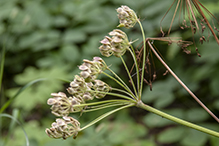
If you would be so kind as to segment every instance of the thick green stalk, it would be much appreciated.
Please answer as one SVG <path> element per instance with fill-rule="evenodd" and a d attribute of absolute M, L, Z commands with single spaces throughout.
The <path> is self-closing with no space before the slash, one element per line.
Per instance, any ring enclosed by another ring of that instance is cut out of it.
<path fill-rule="evenodd" d="M 219 133 L 209 129 L 205 128 L 189 122 L 178 118 L 170 115 L 161 111 L 158 110 L 145 104 L 141 101 L 139 101 L 137 105 L 138 107 L 146 110 L 153 113 L 158 115 L 162 117 L 170 120 L 185 126 L 192 128 L 205 133 L 218 137 L 219 137 Z"/>

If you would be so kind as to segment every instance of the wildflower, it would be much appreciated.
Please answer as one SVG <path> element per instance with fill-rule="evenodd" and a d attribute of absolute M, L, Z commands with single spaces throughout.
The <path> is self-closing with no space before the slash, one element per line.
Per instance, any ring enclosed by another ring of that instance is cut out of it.
<path fill-rule="evenodd" d="M 52 127 L 48 129 L 48 127 L 45 131 L 49 137 L 55 138 L 58 139 L 56 138 L 61 138 L 65 139 L 71 136 L 73 136 L 74 139 L 77 136 L 78 132 L 80 129 L 80 123 L 75 119 L 71 117 L 63 117 L 63 119 L 58 118 L 58 120 L 57 118 L 55 123 L 54 121 L 51 125 Z"/>
<path fill-rule="evenodd" d="M 118 15 L 119 21 L 120 19 L 120 25 L 119 23 L 118 27 L 124 27 L 129 28 L 133 27 L 136 23 L 137 21 L 137 17 L 134 11 L 127 6 L 122 6 L 117 9 Z"/>

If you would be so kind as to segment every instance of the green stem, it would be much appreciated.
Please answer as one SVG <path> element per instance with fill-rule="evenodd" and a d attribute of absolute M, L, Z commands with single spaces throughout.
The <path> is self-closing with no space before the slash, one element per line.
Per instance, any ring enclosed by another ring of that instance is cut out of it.
<path fill-rule="evenodd" d="M 130 102 L 118 103 L 120 102 L 116 102 L 114 103 L 110 103 L 98 105 L 96 106 L 92 106 L 87 109 L 83 110 L 83 112 L 91 112 L 103 109 L 117 106 L 121 106 L 130 104 Z"/>
<path fill-rule="evenodd" d="M 134 61 L 135 66 L 137 75 L 137 89 L 139 92 L 140 82 L 139 71 L 138 64 L 136 56 L 135 51 L 132 45 L 131 44 L 131 48 L 132 50 L 129 49 L 129 51 L 131 54 Z"/>
<path fill-rule="evenodd" d="M 135 105 L 136 104 L 132 103 L 131 104 L 124 106 L 121 107 L 106 113 L 100 116 L 91 122 L 87 125 L 80 129 L 80 131 L 81 131 L 89 127 L 103 119 L 108 116 L 120 110 L 130 107 Z"/>
<path fill-rule="evenodd" d="M 105 94 L 118 97 L 129 100 L 133 102 L 137 102 L 133 99 L 133 96 L 129 97 L 121 94 L 116 93 L 106 92 L 96 91 L 90 90 L 89 92 L 97 93 L 104 94 Z M 131 97 L 132 97 L 132 98 L 131 99 Z"/>
<path fill-rule="evenodd" d="M 126 94 L 130 97 L 132 97 L 132 95 L 128 92 L 127 91 L 116 88 L 112 88 L 111 86 L 111 90 L 114 91 L 116 91 Z"/>
<path fill-rule="evenodd" d="M 142 69 L 141 80 L 140 85 L 139 96 L 138 97 L 140 101 L 141 98 L 143 85 L 144 73 L 145 62 L 146 56 L 146 44 L 144 31 L 141 23 L 138 19 L 137 22 L 138 22 L 142 33 L 143 43 L 143 48 L 144 46 L 143 53 L 143 60 Z"/>
<path fill-rule="evenodd" d="M 130 103 L 130 101 L 124 100 L 120 100 L 116 99 L 118 100 L 107 100 L 96 102 L 86 103 L 84 104 L 74 105 L 74 107 L 79 107 L 90 106 L 104 104 L 109 103 L 113 103 L 111 102 L 116 103 L 120 103 L 118 102 L 123 103 Z"/>
<path fill-rule="evenodd" d="M 37 79 L 33 81 L 30 82 L 21 88 L 19 90 L 16 94 L 5 103 L 0 109 L 0 114 L 4 112 L 4 111 L 11 103 L 17 96 L 27 88 L 32 85 L 40 81 L 43 81 L 47 79 L 45 78 L 40 78 L 42 79 Z"/>
<path fill-rule="evenodd" d="M 219 124 L 219 120 L 215 114 L 214 116 L 214 113 L 209 110 L 208 107 L 206 107 L 204 103 L 203 104 L 201 100 L 199 100 L 199 98 L 186 86 L 180 79 L 163 60 L 153 47 L 149 41 L 147 41 L 148 44 L 151 49 L 155 55 L 166 68 L 169 72 L 182 86 L 196 101 L 197 103 L 198 101 L 198 104 L 202 106 L 204 110 L 205 109 Z"/>
<path fill-rule="evenodd" d="M 4 44 L 2 51 L 1 61 L 0 74 L 0 90 L 1 92 L 2 81 L 4 69 L 5 53 L 5 46 Z"/>
<path fill-rule="evenodd" d="M 124 82 L 118 75 L 109 68 L 108 69 L 117 79 L 116 79 L 108 74 L 104 72 L 102 73 L 115 81 L 128 92 L 131 94 L 134 99 L 136 99 L 135 95 L 133 94 L 131 90 Z M 117 78 L 118 79 L 120 80 L 118 82 Z"/>
<path fill-rule="evenodd" d="M 146 110 L 153 113 L 158 115 L 162 117 L 170 120 L 185 126 L 192 128 L 205 133 L 218 137 L 219 137 L 219 133 L 209 129 L 202 127 L 192 123 L 186 121 L 170 115 L 156 109 L 147 105 L 146 105 L 141 101 L 139 101 L 137 105 L 138 107 Z"/>
<path fill-rule="evenodd" d="M 128 75 L 134 90 L 136 96 L 138 96 L 138 94 L 134 83 L 129 71 L 127 66 L 123 58 L 122 57 L 121 55 L 120 58 L 122 61 Z"/>

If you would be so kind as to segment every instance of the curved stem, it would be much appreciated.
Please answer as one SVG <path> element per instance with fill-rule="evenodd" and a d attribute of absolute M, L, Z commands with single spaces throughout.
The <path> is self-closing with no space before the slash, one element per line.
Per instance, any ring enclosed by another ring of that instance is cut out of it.
<path fill-rule="evenodd" d="M 135 105 L 136 104 L 132 103 L 131 104 L 124 106 L 121 107 L 106 113 L 100 116 L 85 126 L 80 129 L 79 131 L 81 131 L 85 129 L 98 122 L 108 116 L 120 110 L 130 107 Z"/>
<path fill-rule="evenodd" d="M 123 58 L 122 57 L 121 55 L 120 58 L 122 61 L 128 75 L 134 90 L 136 96 L 138 96 L 138 94 L 134 83 L 129 71 L 127 66 Z"/>
<path fill-rule="evenodd" d="M 143 48 L 144 46 L 143 53 L 143 58 L 142 71 L 141 78 L 140 87 L 138 99 L 140 100 L 141 98 L 143 85 L 144 73 L 145 62 L 146 56 L 146 43 L 144 31 L 142 25 L 140 21 L 138 19 L 137 23 L 138 22 L 142 33 L 143 43 Z"/>
<path fill-rule="evenodd" d="M 108 74 L 104 72 L 102 73 L 115 81 L 121 86 L 128 92 L 131 94 L 134 99 L 136 99 L 135 95 L 133 94 L 131 90 L 124 82 L 116 73 L 109 68 L 108 69 L 112 74 L 113 72 L 113 74 L 117 79 L 116 79 Z M 118 79 L 120 80 L 118 82 L 117 78 Z"/>
<path fill-rule="evenodd" d="M 203 104 L 190 89 L 181 81 L 178 77 L 170 68 L 163 60 L 156 51 L 150 43 L 148 40 L 147 42 L 153 52 L 160 61 L 172 75 L 182 86 L 195 100 L 200 104 L 198 105 L 200 105 L 214 118 L 219 124 L 219 119 Z"/>
<path fill-rule="evenodd" d="M 112 88 L 111 86 L 111 90 L 113 91 L 116 91 L 126 94 L 130 97 L 132 97 L 132 95 L 128 92 L 127 91 L 116 88 Z M 127 98 L 126 97 L 126 99 L 127 99 Z"/>
<path fill-rule="evenodd" d="M 186 121 L 175 117 L 165 113 L 154 108 L 144 104 L 142 101 L 139 101 L 137 106 L 140 108 L 144 109 L 158 115 L 162 117 L 170 120 L 185 126 L 192 128 L 205 133 L 218 137 L 219 137 L 219 133 L 209 129 L 202 127 L 192 123 Z"/>
<path fill-rule="evenodd" d="M 103 104 L 95 106 L 88 107 L 88 108 L 83 110 L 83 112 L 91 112 L 103 109 L 112 107 L 126 105 L 131 103 L 129 102 L 120 103 L 118 102 L 114 102 L 116 103 L 111 103 Z"/>
<path fill-rule="evenodd" d="M 118 93 L 111 93 L 111 92 L 101 92 L 101 91 L 93 91 L 93 90 L 90 90 L 89 92 L 93 92 L 93 93 L 107 94 L 108 95 L 116 96 L 117 97 L 123 98 L 132 101 L 132 102 L 136 102 L 131 95 L 131 97 L 129 97 L 121 94 L 118 94 Z M 132 98 L 131 97 L 132 97 Z"/>
<path fill-rule="evenodd" d="M 2 49 L 1 55 L 2 53 L 1 57 L 1 61 L 0 70 L 0 92 L 1 94 L 2 82 L 4 69 L 5 53 L 5 49 L 6 51 L 5 44 Z"/>
<path fill-rule="evenodd" d="M 131 54 L 134 61 L 135 66 L 136 70 L 137 78 L 137 89 L 139 92 L 140 82 L 139 69 L 139 68 L 136 56 L 135 51 L 132 45 L 131 44 L 131 48 L 132 50 L 129 49 L 129 51 Z"/>
<path fill-rule="evenodd" d="M 117 102 L 118 104 L 118 102 L 123 103 L 128 103 L 129 102 L 130 104 L 130 101 L 125 100 L 121 100 L 118 99 L 114 100 L 107 100 L 96 102 L 87 103 L 76 105 L 73 106 L 76 107 L 82 107 L 96 105 L 104 104 L 108 103 L 112 103 L 113 101 L 113 103 Z"/>

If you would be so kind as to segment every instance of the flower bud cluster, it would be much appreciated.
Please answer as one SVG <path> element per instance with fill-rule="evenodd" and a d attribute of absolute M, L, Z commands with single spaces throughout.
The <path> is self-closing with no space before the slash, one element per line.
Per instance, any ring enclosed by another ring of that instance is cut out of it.
<path fill-rule="evenodd" d="M 122 31 L 118 29 L 115 29 L 108 34 L 113 37 L 111 37 L 111 38 L 107 36 L 105 36 L 105 38 L 101 41 L 99 42 L 102 44 L 99 48 L 100 51 L 102 55 L 108 57 L 112 55 L 112 54 L 117 57 L 119 57 L 123 55 L 129 47 L 131 43 L 130 43 L 126 34 Z"/>
<path fill-rule="evenodd" d="M 71 117 L 63 117 L 63 119 L 58 118 L 58 120 L 57 118 L 55 123 L 54 121 L 51 125 L 52 127 L 48 129 L 48 127 L 45 131 L 49 137 L 55 138 L 58 139 L 56 138 L 61 138 L 65 139 L 71 136 L 76 137 L 78 133 L 78 132 L 80 129 L 80 123 L 75 119 Z"/>
<path fill-rule="evenodd" d="M 118 15 L 118 17 L 120 21 L 120 25 L 117 27 L 123 27 L 130 28 L 134 26 L 135 25 L 137 21 L 137 17 L 134 11 L 127 6 L 122 6 L 117 9 Z"/>

